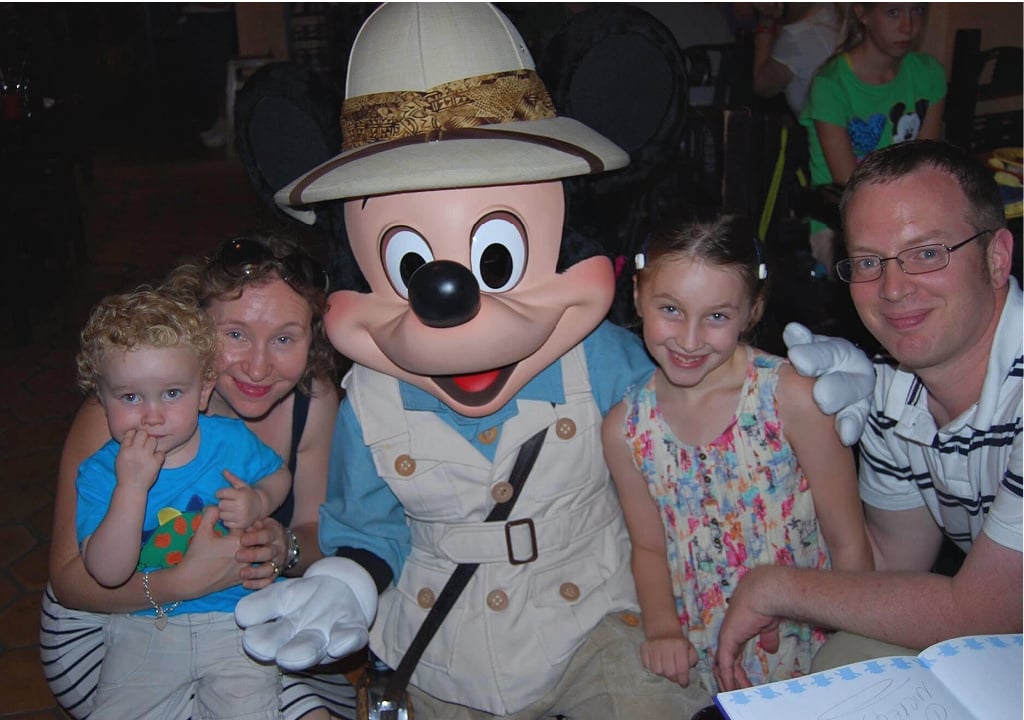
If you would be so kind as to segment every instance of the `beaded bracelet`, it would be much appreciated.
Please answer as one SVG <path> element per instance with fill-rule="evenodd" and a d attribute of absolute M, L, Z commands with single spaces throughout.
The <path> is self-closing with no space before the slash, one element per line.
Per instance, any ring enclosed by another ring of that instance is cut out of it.
<path fill-rule="evenodd" d="M 164 606 L 157 603 L 153 597 L 149 585 L 149 571 L 142 572 L 142 582 L 145 596 L 156 612 L 156 618 L 154 622 L 156 629 L 161 631 L 166 627 L 168 620 L 168 614 L 176 609 L 181 603 L 181 601 L 176 601 Z"/>

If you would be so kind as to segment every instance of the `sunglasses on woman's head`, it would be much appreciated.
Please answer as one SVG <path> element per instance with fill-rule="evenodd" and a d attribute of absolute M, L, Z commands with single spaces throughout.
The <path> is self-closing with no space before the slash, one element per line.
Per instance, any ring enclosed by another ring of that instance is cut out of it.
<path fill-rule="evenodd" d="M 274 254 L 272 250 L 263 244 L 247 238 L 234 238 L 222 247 L 219 258 L 222 269 L 230 276 L 238 278 L 253 275 L 263 264 L 271 264 L 277 269 L 282 279 L 292 285 L 296 283 L 318 289 L 328 290 L 327 274 L 321 265 L 305 254 L 293 253 L 280 257 Z"/>

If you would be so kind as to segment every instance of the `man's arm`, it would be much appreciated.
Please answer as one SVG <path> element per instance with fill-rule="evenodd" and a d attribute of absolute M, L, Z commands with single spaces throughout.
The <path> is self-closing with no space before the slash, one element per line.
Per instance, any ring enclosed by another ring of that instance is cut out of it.
<path fill-rule="evenodd" d="M 844 630 L 899 645 L 922 649 L 942 639 L 981 633 L 1019 633 L 1022 629 L 1022 553 L 998 544 L 981 532 L 958 573 L 952 578 L 932 573 L 896 571 L 865 573 L 827 572 L 769 565 L 753 569 L 742 579 L 732 597 L 721 631 L 715 669 L 724 690 L 733 689 L 750 684 L 739 665 L 744 643 L 762 633 L 762 644 L 769 651 L 778 644 L 777 621 L 783 618 Z"/>

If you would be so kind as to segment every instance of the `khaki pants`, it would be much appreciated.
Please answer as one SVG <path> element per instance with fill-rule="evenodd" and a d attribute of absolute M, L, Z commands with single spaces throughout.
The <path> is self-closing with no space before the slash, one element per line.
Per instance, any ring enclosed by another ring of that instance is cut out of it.
<path fill-rule="evenodd" d="M 811 666 L 812 672 L 818 672 L 852 663 L 890 656 L 912 656 L 918 654 L 917 650 L 887 643 L 851 633 L 845 632 L 837 632 L 823 645 L 816 655 Z"/>
<path fill-rule="evenodd" d="M 695 671 L 691 672 L 690 686 L 686 688 L 647 671 L 640 662 L 640 646 L 645 636 L 635 613 L 615 613 L 604 618 L 576 653 L 558 684 L 541 699 L 513 715 L 503 716 L 503 720 L 531 720 L 561 715 L 571 720 L 631 720 L 663 718 L 687 720 L 700 709 L 712 703 L 711 696 L 700 684 Z M 416 720 L 490 720 L 499 716 L 442 701 L 410 686 L 409 690 Z"/>
<path fill-rule="evenodd" d="M 246 655 L 241 644 L 241 632 L 230 612 L 172 614 L 163 630 L 155 629 L 153 617 L 112 614 L 106 627 L 104 642 L 106 652 L 103 660 L 91 719 L 100 720 L 190 717 L 197 719 L 277 720 L 281 715 L 278 707 L 280 687 L 279 672 L 275 665 L 258 663 Z"/>

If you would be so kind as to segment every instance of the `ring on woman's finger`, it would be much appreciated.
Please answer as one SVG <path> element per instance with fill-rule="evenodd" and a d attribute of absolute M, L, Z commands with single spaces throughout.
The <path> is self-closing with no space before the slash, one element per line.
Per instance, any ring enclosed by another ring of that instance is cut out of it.
<path fill-rule="evenodd" d="M 281 572 L 281 569 L 273 559 L 268 560 L 268 562 L 271 566 L 273 570 L 275 576 L 279 576 Z"/>

